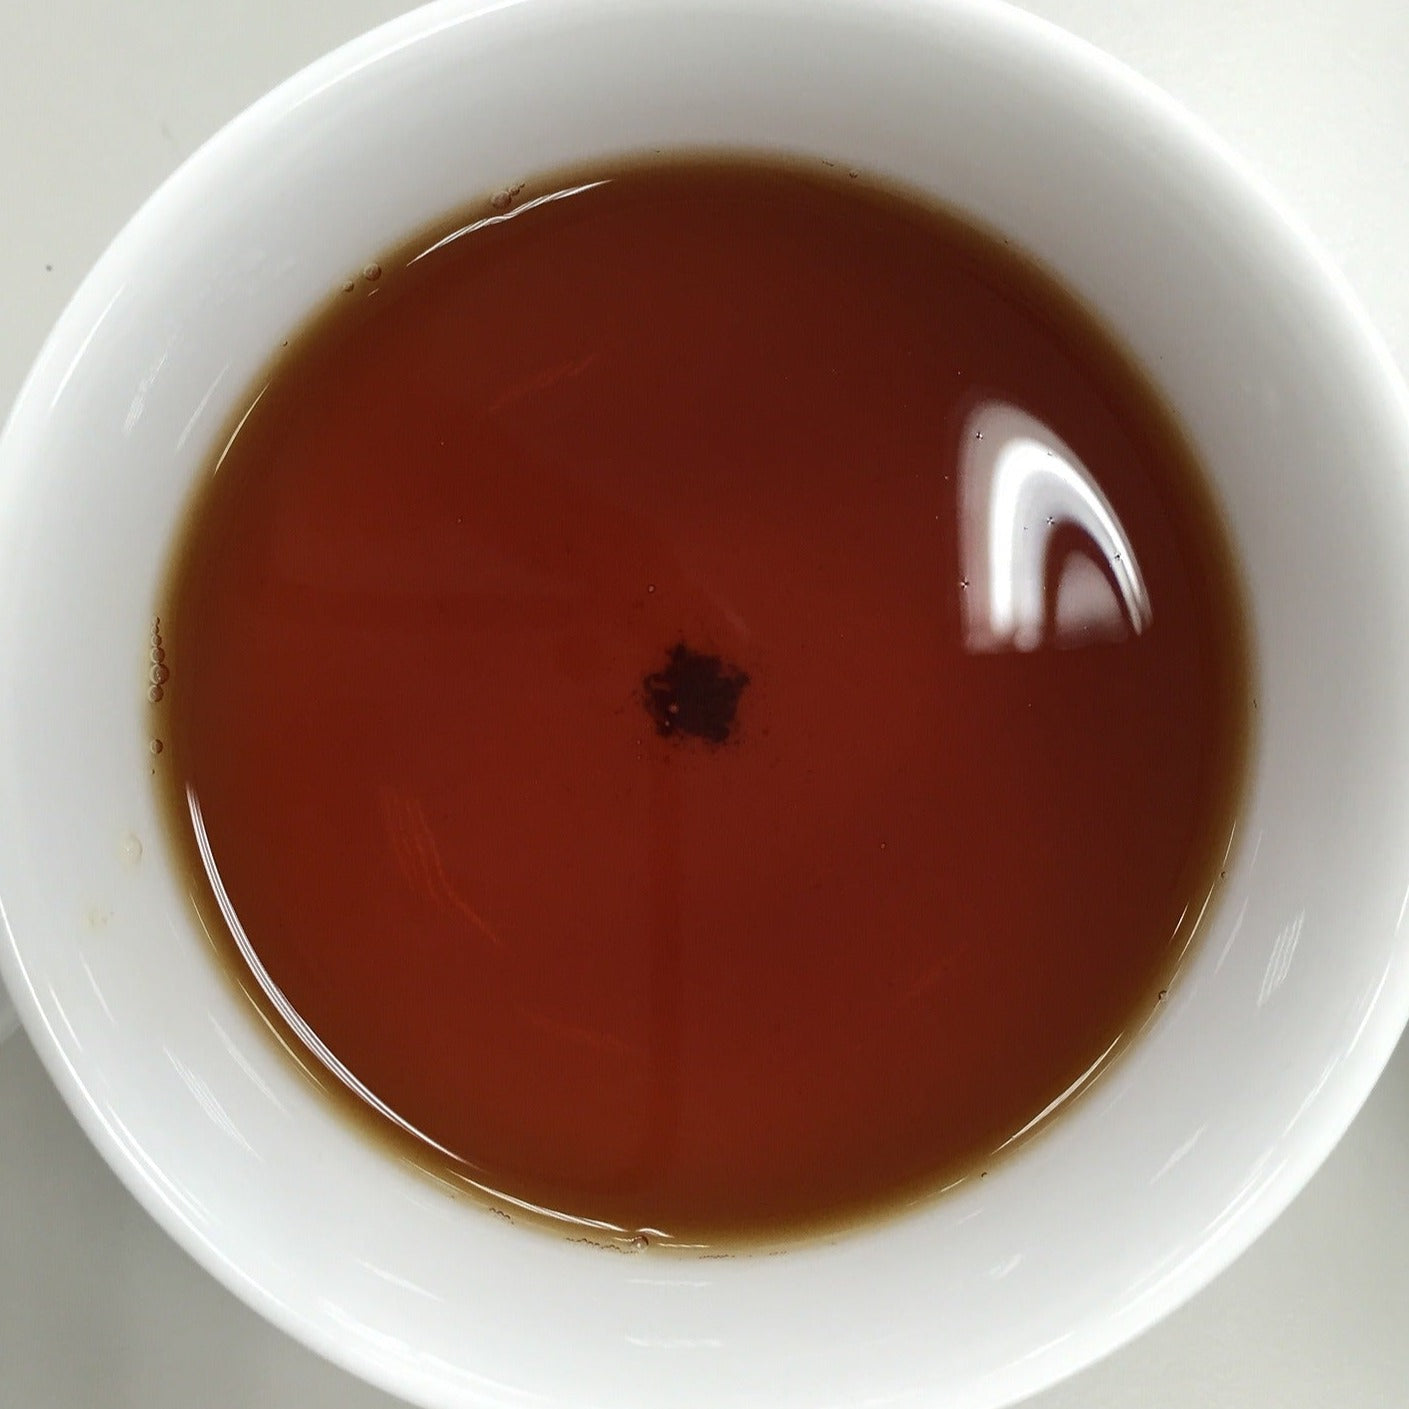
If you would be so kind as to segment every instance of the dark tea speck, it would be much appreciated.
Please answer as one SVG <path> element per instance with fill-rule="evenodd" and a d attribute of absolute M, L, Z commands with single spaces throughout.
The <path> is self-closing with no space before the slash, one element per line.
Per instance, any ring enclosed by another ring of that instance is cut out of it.
<path fill-rule="evenodd" d="M 724 662 L 719 656 L 697 652 L 681 641 L 671 648 L 665 668 L 648 674 L 643 681 L 643 701 L 660 736 L 697 738 L 717 746 L 729 740 L 734 725 L 740 697 L 749 680 L 748 674 Z"/>

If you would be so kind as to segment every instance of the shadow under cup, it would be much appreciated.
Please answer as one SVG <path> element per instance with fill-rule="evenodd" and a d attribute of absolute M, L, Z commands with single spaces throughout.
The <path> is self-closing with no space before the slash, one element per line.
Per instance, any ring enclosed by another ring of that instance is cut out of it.
<path fill-rule="evenodd" d="M 422 1404 L 840 1404 L 920 1397 L 963 1407 L 1005 1404 L 1087 1363 L 1166 1313 L 1215 1274 L 1285 1207 L 1348 1124 L 1394 1046 L 1409 1002 L 1400 926 L 1409 878 L 1409 646 L 1399 625 L 1409 607 L 1409 418 L 1395 373 L 1340 281 L 1246 174 L 1168 102 L 1091 50 L 1014 11 L 971 3 L 563 3 L 447 5 L 410 15 L 314 66 L 231 124 L 153 197 L 87 278 L 46 345 L 0 441 L 0 549 L 10 581 L 0 619 L 13 670 L 0 687 L 0 890 L 7 930 L 0 966 L 42 1058 L 89 1134 L 145 1206 L 213 1273 L 278 1324 L 354 1371 Z M 445 212 L 532 173 L 651 150 L 707 148 L 835 157 L 957 208 L 1031 252 L 1111 327 L 1166 395 L 1214 481 L 1248 590 L 1256 674 L 1255 757 L 1234 865 L 1163 1017 L 1084 1102 L 990 1178 L 860 1234 L 778 1255 L 704 1261 L 607 1254 L 513 1227 L 443 1193 L 360 1139 L 297 1076 L 214 966 L 161 837 L 144 727 L 146 642 L 172 538 L 213 440 L 272 349 L 366 259 Z"/>

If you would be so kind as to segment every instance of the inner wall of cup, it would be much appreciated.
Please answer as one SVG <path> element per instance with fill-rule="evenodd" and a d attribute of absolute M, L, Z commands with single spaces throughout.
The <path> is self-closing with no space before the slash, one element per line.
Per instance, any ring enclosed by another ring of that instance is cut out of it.
<path fill-rule="evenodd" d="M 248 114 L 153 200 L 80 292 L 26 393 L 4 452 L 13 490 L 4 553 L 26 588 L 5 629 L 45 691 L 5 696 L 3 830 L 17 840 L 0 876 L 31 1008 L 50 1029 L 56 1073 L 146 1199 L 211 1265 L 307 1340 L 406 1393 L 495 1383 L 624 1403 L 727 1403 L 763 1374 L 781 1406 L 903 1393 L 922 1383 L 954 1404 L 986 1404 L 1035 1387 L 1138 1328 L 1239 1243 L 1232 1211 L 1276 1198 L 1284 1169 L 1308 1169 L 1357 1104 L 1389 1038 L 1368 1016 L 1385 985 L 1409 855 L 1409 812 L 1396 784 L 1408 764 L 1409 652 L 1394 625 L 1409 604 L 1401 547 L 1409 520 L 1403 417 L 1347 314 L 1303 251 L 1166 112 L 1064 40 L 989 7 L 629 3 L 422 16 L 321 66 Z M 143 728 L 142 660 L 170 539 L 196 474 L 280 338 L 369 259 L 437 216 L 538 173 L 605 157 L 681 148 L 738 148 L 824 156 L 935 195 L 1018 241 L 1094 305 L 1162 386 L 1204 458 L 1228 517 L 1252 602 L 1258 695 L 1253 792 L 1228 882 L 1170 1010 L 1090 1098 L 988 1182 L 865 1235 L 775 1258 L 650 1268 L 507 1229 L 425 1186 L 334 1121 L 215 975 L 161 844 Z M 700 1347 L 683 1388 L 676 1344 Z M 101 934 L 83 927 L 93 906 L 111 914 Z M 57 924 L 54 896 L 82 896 Z M 52 740 L 42 757 L 16 741 Z"/>

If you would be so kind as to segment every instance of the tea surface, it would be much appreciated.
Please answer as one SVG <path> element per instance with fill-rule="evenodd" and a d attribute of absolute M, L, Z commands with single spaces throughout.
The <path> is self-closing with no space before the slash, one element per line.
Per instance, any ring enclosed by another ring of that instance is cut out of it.
<path fill-rule="evenodd" d="M 1087 313 L 1006 245 L 939 212 L 820 168 L 684 161 L 605 170 L 497 200 L 367 268 L 274 362 L 198 493 L 163 605 L 159 775 L 204 914 L 231 969 L 310 1070 L 440 1176 L 619 1235 L 707 1246 L 830 1228 L 981 1173 L 995 1153 L 1040 1122 L 1149 1020 L 1220 876 L 1242 784 L 1249 688 L 1240 601 L 1228 548 L 1199 472 L 1158 400 Z"/>

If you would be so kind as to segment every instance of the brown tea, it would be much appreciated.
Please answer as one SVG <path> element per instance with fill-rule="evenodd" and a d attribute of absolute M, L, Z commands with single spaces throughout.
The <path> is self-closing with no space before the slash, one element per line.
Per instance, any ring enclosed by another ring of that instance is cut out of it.
<path fill-rule="evenodd" d="M 1240 601 L 1226 541 L 1198 469 L 1159 400 L 1088 313 L 1000 239 L 840 172 L 736 160 L 611 168 L 508 194 L 366 267 L 269 369 L 199 490 L 161 614 L 160 776 L 209 930 L 269 1022 L 306 1067 L 444 1180 L 624 1238 L 710 1246 L 831 1228 L 971 1176 L 1042 1123 L 1148 1021 L 1197 927 L 1230 845 L 1246 747 L 1249 684 Z"/>

